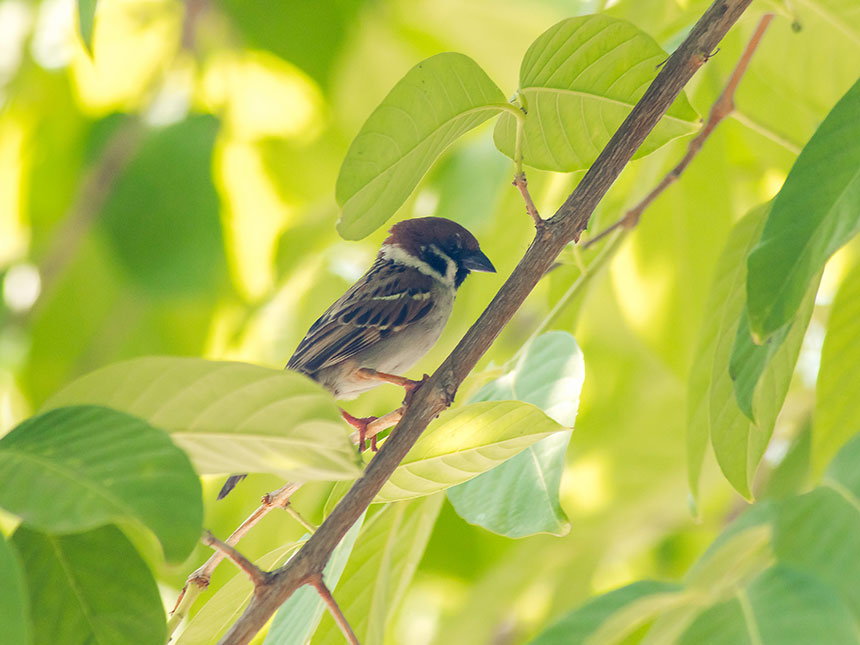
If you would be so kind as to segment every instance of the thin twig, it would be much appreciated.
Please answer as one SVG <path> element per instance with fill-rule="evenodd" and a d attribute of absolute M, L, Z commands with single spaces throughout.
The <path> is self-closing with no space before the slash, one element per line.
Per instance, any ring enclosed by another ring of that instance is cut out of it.
<path fill-rule="evenodd" d="M 248 575 L 256 588 L 267 583 L 268 578 L 268 574 L 262 570 L 234 547 L 218 539 L 210 531 L 205 531 L 202 540 L 205 545 L 209 546 L 229 559 Z"/>
<path fill-rule="evenodd" d="M 369 506 L 431 421 L 452 402 L 459 387 L 564 248 L 571 242 L 579 239 L 596 207 L 636 151 L 694 74 L 749 5 L 752 0 L 715 0 L 663 67 L 577 186 L 553 216 L 546 221 L 516 268 L 479 318 L 437 370 L 418 390 L 394 431 L 359 478 L 318 529 L 288 563 L 271 573 L 268 584 L 257 588 L 248 607 L 220 641 L 223 645 L 246 645 L 281 605 L 300 587 L 322 572 L 332 553 L 349 529 Z"/>
<path fill-rule="evenodd" d="M 699 153 L 708 137 L 722 120 L 734 112 L 734 95 L 751 59 L 771 21 L 775 14 L 770 13 L 763 15 L 726 85 L 711 109 L 707 121 L 695 138 L 691 140 L 686 153 L 679 163 L 668 173 L 652 191 L 633 208 L 626 212 L 624 216 L 584 243 L 583 250 L 596 244 L 612 232 L 620 228 L 632 229 L 637 225 L 645 209 L 669 186 L 676 182 L 695 156 Z"/>
<path fill-rule="evenodd" d="M 316 573 L 309 577 L 307 582 L 316 588 L 317 591 L 325 602 L 333 618 L 340 628 L 348 642 L 352 645 L 359 645 L 358 639 L 333 596 L 323 581 L 322 574 Z"/>
<path fill-rule="evenodd" d="M 290 515 L 302 526 L 311 534 L 317 530 L 317 527 L 316 527 L 305 519 L 290 503 L 285 507 L 285 511 Z"/>
<path fill-rule="evenodd" d="M 208 587 L 213 572 L 224 558 L 224 554 L 217 550 L 206 562 L 188 577 L 178 597 L 168 623 L 168 635 L 172 634 L 178 626 L 187 611 L 196 599 L 200 592 Z M 285 485 L 279 489 L 263 496 L 260 506 L 245 519 L 240 526 L 226 539 L 226 544 L 235 546 L 250 530 L 254 526 L 274 508 L 286 508 L 292 495 L 303 485 L 298 482 L 292 482 Z"/>
<path fill-rule="evenodd" d="M 532 199 L 527 187 L 527 179 L 524 172 L 520 172 L 515 175 L 514 181 L 511 183 L 518 188 L 525 202 L 527 211 L 533 220 L 537 228 L 541 228 L 545 222 L 540 216 Z"/>

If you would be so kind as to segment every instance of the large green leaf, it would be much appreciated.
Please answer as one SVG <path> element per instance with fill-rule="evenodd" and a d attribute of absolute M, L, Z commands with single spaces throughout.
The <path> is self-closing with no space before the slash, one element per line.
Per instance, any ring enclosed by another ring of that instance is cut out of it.
<path fill-rule="evenodd" d="M 371 233 L 387 221 L 403 203 L 439 155 L 457 138 L 502 110 L 510 109 L 501 90 L 471 58 L 458 53 L 442 53 L 425 60 L 414 67 L 400 80 L 367 120 L 352 143 L 342 165 L 336 186 L 336 198 L 342 209 L 337 231 L 346 239 L 360 239 Z"/>
<path fill-rule="evenodd" d="M 696 358 L 690 373 L 688 396 L 688 464 L 691 489 L 695 494 L 707 442 L 709 437 L 721 469 L 732 485 L 743 495 L 751 497 L 750 483 L 770 438 L 775 420 L 785 398 L 803 338 L 814 304 L 814 290 L 810 290 L 805 306 L 780 346 L 770 355 L 754 389 L 752 400 L 756 423 L 752 423 L 739 406 L 731 376 L 731 362 L 739 328 L 743 321 L 747 255 L 760 236 L 769 208 L 763 205 L 740 220 L 731 233 L 717 264 L 706 310 L 705 321 Z"/>
<path fill-rule="evenodd" d="M 175 645 L 209 645 L 219 639 L 240 616 L 253 596 L 254 590 L 253 582 L 242 572 L 237 570 L 235 575 L 214 593 L 208 600 L 190 619 L 177 640 Z M 283 565 L 306 540 L 306 539 L 279 547 L 256 560 L 255 564 L 264 570 L 272 570 Z"/>
<path fill-rule="evenodd" d="M 520 93 L 527 108 L 522 144 L 525 163 L 541 169 L 560 171 L 573 171 L 589 167 L 659 72 L 659 64 L 669 56 L 651 37 L 626 21 L 612 18 L 601 14 L 565 19 L 542 34 L 531 46 L 524 57 L 520 72 Z M 674 138 L 693 132 L 698 128 L 698 116 L 682 93 L 672 105 L 636 153 L 636 157 L 647 155 Z M 494 137 L 497 147 L 505 154 L 513 158 L 516 136 L 516 118 L 505 113 L 496 125 Z"/>
<path fill-rule="evenodd" d="M 0 622 L 3 632 L 3 642 L 9 645 L 29 645 L 32 641 L 32 629 L 30 620 L 29 601 L 21 563 L 15 550 L 2 534 L 0 534 L 0 578 L 3 582 L 3 591 L 0 595 Z"/>
<path fill-rule="evenodd" d="M 806 645 L 810 643 L 836 643 L 848 645 L 860 642 L 856 626 L 850 614 L 834 592 L 814 577 L 782 566 L 777 566 L 766 570 L 747 587 L 738 589 L 734 598 L 709 608 L 698 617 L 679 641 L 682 645 L 697 645 L 704 643 L 711 645 Z"/>
<path fill-rule="evenodd" d="M 562 535 L 569 531 L 569 522 L 560 505 L 558 494 L 570 433 L 561 432 L 541 440 L 495 468 L 447 491 L 449 499 L 461 517 L 494 532 L 511 537 L 521 537 L 541 532 Z M 513 370 L 489 383 L 474 396 L 472 401 L 504 400 L 514 399 L 538 406 L 550 417 L 566 427 L 573 427 L 584 377 L 584 364 L 581 351 L 572 335 L 555 330 L 540 336 L 526 349 Z"/>
<path fill-rule="evenodd" d="M 115 364 L 81 377 L 49 400 L 45 407 L 85 403 L 104 405 L 138 416 L 168 431 L 176 442 L 188 452 L 200 474 L 215 474 L 235 472 L 271 472 L 293 480 L 350 479 L 359 474 L 355 449 L 349 439 L 349 433 L 332 398 L 322 387 L 300 374 L 247 364 L 176 357 L 148 357 Z"/>
<path fill-rule="evenodd" d="M 385 507 L 368 520 L 363 527 L 338 587 L 336 597 L 339 605 L 361 643 L 368 645 L 382 645 L 388 620 L 393 616 L 404 597 L 423 554 L 445 496 L 438 494 L 420 499 L 393 503 Z M 342 645 L 343 634 L 330 615 L 326 613 L 310 645 Z"/>
<path fill-rule="evenodd" d="M 265 645 L 305 645 L 316 629 L 325 609 L 325 604 L 315 588 L 305 585 L 298 590 L 280 607 L 272 620 L 268 633 L 264 641 Z M 335 548 L 323 572 L 323 580 L 330 591 L 335 592 L 336 588 L 349 559 L 362 527 L 365 517 L 363 513 Z"/>
<path fill-rule="evenodd" d="M 768 221 L 758 245 L 749 256 L 747 286 L 750 325 L 753 332 L 761 338 L 766 338 L 794 318 L 813 279 L 823 268 L 828 259 L 860 229 L 860 118 L 860 81 L 858 81 L 835 106 L 802 151 L 774 202 Z"/>
<path fill-rule="evenodd" d="M 820 473 L 846 440 L 860 430 L 860 264 L 845 277 L 833 303 L 822 350 L 820 368 L 816 389 L 816 403 L 814 419 L 812 457 L 814 471 Z"/>
<path fill-rule="evenodd" d="M 572 643 L 583 643 L 608 620 L 619 612 L 623 611 L 638 601 L 674 595 L 681 591 L 680 585 L 654 581 L 640 581 L 598 597 L 588 602 L 564 616 L 538 636 L 531 645 L 566 645 Z"/>
<path fill-rule="evenodd" d="M 24 522 L 51 533 L 77 532 L 120 520 L 134 520 L 149 528 L 161 542 L 166 559 L 173 561 L 182 560 L 191 552 L 200 536 L 203 512 L 200 482 L 187 457 L 164 432 L 142 420 L 108 408 L 92 406 L 76 406 L 55 409 L 25 421 L 0 440 L 0 506 L 20 516 Z"/>
<path fill-rule="evenodd" d="M 62 536 L 50 536 L 21 525 L 13 536 L 13 543 L 21 556 L 29 587 L 35 643 L 61 643 L 65 645 L 88 645 L 92 643 L 119 645 L 161 645 L 166 637 L 165 615 L 157 585 L 146 565 L 122 532 L 113 526 L 106 526 L 86 532 Z"/>
<path fill-rule="evenodd" d="M 853 611 L 856 618 L 860 621 L 860 586 L 856 583 L 860 576 L 860 433 L 841 449 L 828 469 L 821 486 L 802 496 L 786 500 L 781 503 L 775 525 L 774 544 L 777 555 L 781 561 L 813 574 L 839 591 L 844 601 Z"/>
<path fill-rule="evenodd" d="M 564 428 L 533 405 L 513 401 L 475 403 L 444 412 L 422 435 L 377 495 L 376 502 L 395 501 L 428 495 L 468 480 L 490 469 L 513 456 L 534 443 Z"/>

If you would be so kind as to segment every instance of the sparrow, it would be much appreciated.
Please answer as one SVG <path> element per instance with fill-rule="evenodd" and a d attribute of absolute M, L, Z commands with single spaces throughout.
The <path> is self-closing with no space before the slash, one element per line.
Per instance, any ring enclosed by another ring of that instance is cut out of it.
<path fill-rule="evenodd" d="M 308 331 L 287 363 L 286 368 L 305 374 L 330 391 L 336 399 L 350 399 L 385 382 L 404 386 L 408 394 L 420 383 L 397 375 L 411 367 L 430 350 L 439 338 L 450 316 L 457 291 L 471 271 L 496 272 L 493 264 L 481 250 L 478 241 L 466 228 L 448 219 L 437 217 L 423 217 L 399 222 L 392 227 L 369 270 L 318 318 Z M 232 475 L 225 483 L 218 496 L 222 499 L 246 475 Z M 343 411 L 343 417 L 361 431 L 363 419 L 357 419 Z"/>

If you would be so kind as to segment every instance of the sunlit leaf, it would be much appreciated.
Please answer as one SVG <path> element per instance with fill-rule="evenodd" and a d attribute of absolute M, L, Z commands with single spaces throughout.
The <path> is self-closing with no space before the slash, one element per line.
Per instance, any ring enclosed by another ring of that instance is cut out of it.
<path fill-rule="evenodd" d="M 442 413 L 422 435 L 377 495 L 376 502 L 395 501 L 428 495 L 468 480 L 510 458 L 532 444 L 564 428 L 544 414 L 541 410 L 529 404 L 512 401 L 476 403 Z"/>
<path fill-rule="evenodd" d="M 815 642 L 843 643 L 847 645 L 860 642 L 855 624 L 848 611 L 833 591 L 812 576 L 781 566 L 766 570 L 747 587 L 738 590 L 735 598 L 713 606 L 702 613 L 680 639 L 681 645 L 698 645 L 705 643 L 716 645 L 737 645 L 743 643 L 769 645 L 804 645 Z"/>
<path fill-rule="evenodd" d="M 29 588 L 29 601 L 32 608 L 34 643 L 60 643 L 71 645 L 83 645 L 89 643 L 109 643 L 119 645 L 159 645 L 164 643 L 166 632 L 164 611 L 157 585 L 146 565 L 123 533 L 113 526 L 106 526 L 86 532 L 52 537 L 21 525 L 15 533 L 12 540 L 21 557 Z"/>
<path fill-rule="evenodd" d="M 749 255 L 747 286 L 750 325 L 753 332 L 765 339 L 794 318 L 814 278 L 823 268 L 828 259 L 860 229 L 860 130 L 860 81 L 858 81 L 835 106 L 802 151 L 775 200 L 759 244 Z"/>
<path fill-rule="evenodd" d="M 860 264 L 844 278 L 832 306 L 821 355 L 821 361 L 816 390 L 812 456 L 814 471 L 820 472 L 849 437 L 860 430 Z"/>
<path fill-rule="evenodd" d="M 0 506 L 18 515 L 27 523 L 50 533 L 77 532 L 120 520 L 134 520 L 149 528 L 161 542 L 166 559 L 174 561 L 185 559 L 200 537 L 203 511 L 200 483 L 187 457 L 163 431 L 139 419 L 111 409 L 93 406 L 75 406 L 53 410 L 25 421 L 0 440 Z"/>
<path fill-rule="evenodd" d="M 419 499 L 390 504 L 370 518 L 363 527 L 338 587 L 336 599 L 360 642 L 368 645 L 383 644 L 387 624 L 403 599 L 423 554 L 444 499 L 440 494 Z M 310 645 L 342 645 L 343 634 L 330 615 L 326 613 Z"/>
<path fill-rule="evenodd" d="M 585 643 L 607 620 L 639 601 L 657 597 L 662 598 L 675 595 L 683 589 L 677 584 L 653 581 L 640 581 L 593 599 L 564 616 L 542 633 L 533 641 L 532 645 L 567 645 L 571 643 Z"/>
<path fill-rule="evenodd" d="M 338 230 L 347 239 L 363 238 L 385 223 L 403 203 L 439 155 L 461 135 L 508 107 L 502 92 L 472 59 L 457 53 L 442 53 L 423 61 L 414 67 L 395 86 L 368 119 L 352 143 L 340 171 L 336 187 L 336 198 L 342 209 Z"/>
<path fill-rule="evenodd" d="M 305 585 L 292 594 L 288 600 L 280 607 L 272 620 L 268 633 L 264 641 L 265 645 L 305 645 L 317 627 L 325 609 L 325 604 L 314 587 Z M 365 513 L 360 516 L 335 548 L 323 572 L 323 580 L 330 591 L 334 592 L 349 559 L 364 521 Z"/>
<path fill-rule="evenodd" d="M 176 645 L 209 645 L 219 639 L 239 617 L 253 596 L 254 586 L 248 577 L 238 570 L 235 575 L 211 596 L 208 600 L 190 619 L 179 637 L 176 641 Z M 279 547 L 256 560 L 255 564 L 264 570 L 272 570 L 284 564 L 306 540 L 302 540 Z"/>
<path fill-rule="evenodd" d="M 46 407 L 86 403 L 108 406 L 140 417 L 169 432 L 178 445 L 186 449 L 200 474 L 217 474 L 237 472 L 268 472 L 299 481 L 322 479 L 351 479 L 359 473 L 355 449 L 333 399 L 322 387 L 300 374 L 247 364 L 176 357 L 148 357 L 112 365 L 79 378 L 48 401 Z"/>
<path fill-rule="evenodd" d="M 560 505 L 557 493 L 571 433 L 557 433 L 530 446 L 519 454 L 486 473 L 448 490 L 448 497 L 461 517 L 499 534 L 517 537 L 543 532 L 561 535 L 569 531 L 569 522 Z M 512 371 L 489 383 L 474 396 L 472 401 L 502 400 L 513 399 L 537 405 L 551 418 L 570 428 L 574 423 L 584 376 L 584 365 L 581 352 L 574 338 L 565 332 L 555 331 L 539 336 L 526 350 Z"/>
<path fill-rule="evenodd" d="M 3 641 L 9 645 L 27 645 L 32 643 L 32 628 L 30 618 L 28 593 L 25 584 L 22 566 L 14 547 L 0 534 L 0 578 L 3 582 L 3 591 L 0 595 L 0 624 L 3 630 Z"/>
<path fill-rule="evenodd" d="M 589 167 L 656 76 L 660 63 L 669 57 L 652 38 L 628 22 L 600 14 L 567 19 L 554 25 L 535 41 L 525 55 L 520 72 L 520 91 L 527 109 L 523 142 L 524 162 L 545 170 L 572 171 Z M 637 157 L 649 154 L 668 141 L 697 130 L 699 117 L 681 93 L 636 153 Z M 516 132 L 516 118 L 505 113 L 497 124 L 494 136 L 496 145 L 507 155 L 513 158 Z"/>

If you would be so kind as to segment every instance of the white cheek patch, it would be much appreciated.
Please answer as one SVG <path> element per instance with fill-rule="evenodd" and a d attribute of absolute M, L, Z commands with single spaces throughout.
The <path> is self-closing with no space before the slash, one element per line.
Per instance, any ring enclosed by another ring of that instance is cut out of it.
<path fill-rule="evenodd" d="M 443 275 L 434 269 L 427 263 L 419 259 L 407 252 L 400 246 L 393 244 L 384 244 L 380 250 L 380 256 L 385 259 L 390 260 L 396 263 L 414 268 L 420 272 L 433 278 L 439 281 L 447 284 L 447 275 Z M 446 273 L 450 273 L 450 264 L 448 270 Z M 449 283 L 453 285 L 453 278 Z M 444 258 L 450 259 L 443 255 Z"/>

